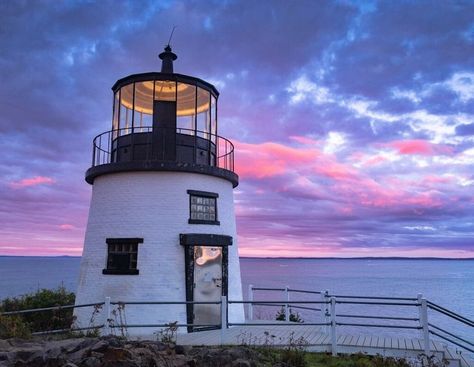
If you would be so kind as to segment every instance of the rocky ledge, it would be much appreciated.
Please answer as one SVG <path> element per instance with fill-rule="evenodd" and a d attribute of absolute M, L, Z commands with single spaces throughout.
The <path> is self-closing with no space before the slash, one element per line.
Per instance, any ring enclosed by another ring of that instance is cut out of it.
<path fill-rule="evenodd" d="M 113 337 L 105 337 L 103 338 L 79 338 L 59 340 L 28 340 L 16 339 L 0 340 L 0 367 L 123 367 L 157 367 L 161 366 L 174 367 L 194 366 L 199 367 L 252 367 L 260 365 L 261 355 L 251 348 L 243 347 L 216 348 L 204 347 L 186 347 L 152 341 L 131 341 Z"/>

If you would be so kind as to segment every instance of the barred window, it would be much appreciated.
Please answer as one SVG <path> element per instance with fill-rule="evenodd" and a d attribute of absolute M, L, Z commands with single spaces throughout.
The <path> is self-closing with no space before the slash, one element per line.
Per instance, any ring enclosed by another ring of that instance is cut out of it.
<path fill-rule="evenodd" d="M 198 191 L 192 190 L 188 190 L 188 194 L 190 195 L 190 209 L 189 224 L 220 224 L 217 218 L 217 202 L 218 194 L 209 192 Z"/>
<path fill-rule="evenodd" d="M 138 253 L 138 244 L 143 242 L 143 238 L 106 238 L 107 248 L 107 265 L 106 269 L 103 269 L 103 274 L 114 274 L 135 275 L 139 274 L 139 270 L 137 269 Z"/>

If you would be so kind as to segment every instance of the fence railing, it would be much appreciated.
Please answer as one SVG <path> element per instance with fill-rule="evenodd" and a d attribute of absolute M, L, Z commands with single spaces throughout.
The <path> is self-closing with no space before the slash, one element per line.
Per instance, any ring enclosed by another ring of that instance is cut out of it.
<path fill-rule="evenodd" d="M 313 311 L 321 312 L 321 319 L 326 321 L 325 325 L 329 324 L 330 328 L 331 338 L 333 344 L 337 341 L 337 327 L 376 328 L 413 330 L 419 330 L 425 355 L 430 355 L 430 335 L 433 335 L 463 350 L 474 353 L 474 321 L 427 300 L 420 294 L 414 297 L 367 296 L 332 294 L 328 290 L 318 291 L 309 291 L 287 287 L 281 288 L 257 287 L 250 284 L 248 290 L 247 314 L 250 321 L 254 319 L 254 306 L 281 307 L 286 321 L 290 320 L 292 308 Z M 391 307 L 397 307 L 399 312 L 404 308 L 410 308 L 418 310 L 418 316 L 385 315 L 341 313 L 336 311 L 336 305 L 366 306 L 362 313 L 367 312 L 367 307 L 376 306 L 380 308 Z M 456 322 L 471 328 L 469 334 L 473 336 L 473 340 L 457 335 L 452 331 L 432 323 L 428 310 L 444 315 L 452 322 Z M 284 301 L 270 302 L 256 300 L 254 294 L 259 291 L 274 292 L 282 292 Z M 302 302 L 291 299 L 291 293 L 295 294 L 300 293 L 314 295 L 320 298 L 320 302 Z M 384 320 L 393 322 L 389 323 L 345 322 L 340 319 L 373 320 Z M 304 303 L 319 304 L 320 308 L 300 306 Z M 338 349 L 335 344 L 332 349 Z"/>
<path fill-rule="evenodd" d="M 177 329 L 187 327 L 209 327 L 220 329 L 222 341 L 226 329 L 233 326 L 261 326 L 263 322 L 255 320 L 253 312 L 255 306 L 276 307 L 283 308 L 285 320 L 280 322 L 264 322 L 265 326 L 285 326 L 290 325 L 296 328 L 300 326 L 309 326 L 322 327 L 321 331 L 330 335 L 331 352 L 337 355 L 338 347 L 338 336 L 342 327 L 415 330 L 421 333 L 422 346 L 425 354 L 430 356 L 433 352 L 430 343 L 430 334 L 463 350 L 474 353 L 474 341 L 456 334 L 452 331 L 432 323 L 428 317 L 428 309 L 471 328 L 470 332 L 474 334 L 474 321 L 427 300 L 419 294 L 417 298 L 343 295 L 331 294 L 328 290 L 322 291 L 311 291 L 286 288 L 273 288 L 255 287 L 249 286 L 248 300 L 230 300 L 224 295 L 219 301 L 207 302 L 185 301 L 111 301 L 110 297 L 106 297 L 104 302 L 61 306 L 6 312 L 1 313 L 0 316 L 7 316 L 22 315 L 50 311 L 56 311 L 92 307 L 101 309 L 102 319 L 88 327 L 34 331 L 35 335 L 58 333 L 70 331 L 98 330 L 105 335 L 114 334 L 114 329 L 141 328 L 164 328 L 172 326 Z M 171 323 L 151 323 L 147 324 L 127 323 L 124 319 L 117 323 L 112 317 L 112 308 L 128 305 L 220 305 L 220 322 L 215 324 Z M 397 306 L 397 310 L 408 309 L 418 311 L 418 316 L 402 316 L 370 314 L 366 311 L 373 306 L 381 308 Z M 318 321 L 300 322 L 291 322 L 290 318 L 292 309 L 299 309 L 316 312 L 320 315 Z M 230 304 L 240 304 L 247 307 L 247 320 L 243 322 L 235 322 L 229 321 L 228 308 Z M 254 295 L 255 291 L 284 292 L 284 300 L 256 300 Z M 292 293 L 297 293 L 317 296 L 319 300 L 295 300 L 290 298 Z M 364 307 L 360 313 L 352 313 L 342 312 L 338 309 L 349 305 L 353 306 Z M 375 321 L 371 323 L 362 321 L 354 322 L 344 321 L 348 319 L 365 320 Z M 380 322 L 381 319 L 392 323 Z"/>

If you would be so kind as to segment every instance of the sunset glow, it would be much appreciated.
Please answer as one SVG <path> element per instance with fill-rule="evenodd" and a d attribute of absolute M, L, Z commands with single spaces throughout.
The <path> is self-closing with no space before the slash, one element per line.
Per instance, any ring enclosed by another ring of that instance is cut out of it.
<path fill-rule="evenodd" d="M 84 172 L 91 165 L 92 138 L 111 127 L 113 97 L 110 88 L 118 78 L 141 72 L 160 71 L 158 56 L 168 39 L 172 26 L 177 25 L 172 44 L 178 58 L 174 64 L 175 72 L 199 77 L 215 85 L 220 93 L 218 104 L 218 134 L 233 141 L 235 148 L 235 166 L 241 182 L 234 192 L 239 246 L 241 256 L 330 257 L 388 256 L 474 258 L 474 41 L 473 4 L 384 2 L 309 1 L 287 2 L 206 2 L 130 1 L 87 3 L 1 1 L 0 17 L 9 34 L 0 38 L 2 113 L 0 119 L 3 148 L 0 189 L 0 255 L 81 255 L 92 187 L 84 181 Z"/>

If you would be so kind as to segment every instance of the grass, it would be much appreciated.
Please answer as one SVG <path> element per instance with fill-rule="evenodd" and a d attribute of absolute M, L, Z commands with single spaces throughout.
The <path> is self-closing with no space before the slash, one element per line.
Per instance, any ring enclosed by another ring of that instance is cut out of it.
<path fill-rule="evenodd" d="M 289 354 L 287 349 L 266 348 L 256 348 L 262 358 L 260 362 L 264 364 L 257 364 L 263 367 L 269 367 L 281 362 L 284 366 L 299 367 L 411 367 L 416 366 L 439 367 L 447 366 L 441 361 L 440 362 L 432 360 L 428 361 L 423 361 L 420 357 L 417 361 L 410 362 L 402 358 L 384 357 L 380 355 L 372 356 L 360 353 L 357 354 L 333 356 L 325 353 L 305 352 L 297 351 L 292 350 Z"/>

